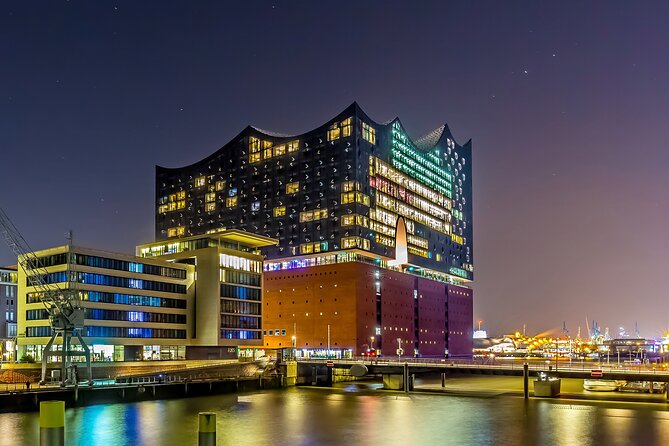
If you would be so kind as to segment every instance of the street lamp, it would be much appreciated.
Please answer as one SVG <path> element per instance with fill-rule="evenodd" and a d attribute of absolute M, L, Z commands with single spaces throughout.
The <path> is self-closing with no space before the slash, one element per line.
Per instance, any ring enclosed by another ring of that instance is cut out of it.
<path fill-rule="evenodd" d="M 375 340 L 375 338 L 374 336 L 370 336 L 370 349 L 375 351 L 376 354 Z"/>

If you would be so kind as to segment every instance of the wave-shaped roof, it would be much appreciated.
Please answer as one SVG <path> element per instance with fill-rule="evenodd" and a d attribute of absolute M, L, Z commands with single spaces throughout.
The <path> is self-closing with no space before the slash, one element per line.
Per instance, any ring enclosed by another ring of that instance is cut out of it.
<path fill-rule="evenodd" d="M 255 126 L 249 125 L 230 141 L 236 141 L 243 137 L 250 135 L 255 136 L 259 134 L 269 137 L 280 138 L 293 138 L 298 139 L 309 133 L 319 130 L 323 130 L 329 126 L 334 122 L 340 121 L 349 117 L 355 115 L 379 127 L 386 127 L 391 125 L 395 122 L 399 122 L 405 134 L 408 135 L 401 122 L 398 117 L 383 123 L 377 122 L 369 117 L 355 101 L 335 117 L 329 120 L 324 124 L 305 132 L 296 134 L 289 134 L 265 130 Z M 409 138 L 415 147 L 422 151 L 428 152 L 435 148 L 444 137 L 455 140 L 447 124 L 444 124 L 421 137 L 415 140 Z M 208 162 L 220 155 L 229 143 L 210 155 L 203 159 L 189 165 L 175 168 L 168 168 L 156 165 L 157 169 L 168 170 L 188 168 L 199 164 Z M 470 140 L 465 144 L 470 144 Z"/>
<path fill-rule="evenodd" d="M 426 151 L 430 150 L 438 143 L 441 138 L 446 127 L 446 125 L 444 124 L 425 135 L 413 141 L 415 146 L 419 149 Z"/>

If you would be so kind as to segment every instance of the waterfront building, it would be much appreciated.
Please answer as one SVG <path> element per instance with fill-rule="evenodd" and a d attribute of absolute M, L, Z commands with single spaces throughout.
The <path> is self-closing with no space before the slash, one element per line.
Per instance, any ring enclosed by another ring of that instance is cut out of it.
<path fill-rule="evenodd" d="M 175 240 L 150 243 L 137 247 L 137 255 L 146 259 L 150 258 L 193 265 L 196 278 L 196 287 L 193 313 L 195 321 L 190 359 L 210 359 L 226 357 L 236 357 L 239 346 L 241 355 L 254 356 L 256 350 L 263 347 L 262 336 L 263 299 L 262 286 L 263 258 L 259 249 L 277 244 L 274 239 L 237 230 L 224 230 L 211 235 L 187 237 Z"/>
<path fill-rule="evenodd" d="M 471 355 L 472 313 L 472 291 L 467 285 L 473 278 L 471 142 L 458 145 L 446 124 L 416 140 L 410 138 L 398 118 L 384 124 L 371 120 L 355 102 L 335 117 L 312 131 L 292 136 L 268 132 L 249 126 L 219 150 L 202 160 L 182 168 L 156 167 L 156 239 L 171 241 L 235 228 L 278 240 L 277 245 L 263 247 L 265 270 L 264 346 L 272 348 L 298 347 L 307 354 L 320 354 L 330 346 L 338 355 L 368 353 L 395 354 L 400 344 L 406 355 L 454 356 Z"/>
<path fill-rule="evenodd" d="M 96 250 L 68 245 L 35 252 L 47 271 L 46 284 L 57 284 L 62 289 L 74 289 L 86 314 L 83 338 L 91 348 L 92 360 L 97 361 L 122 361 L 238 358 L 238 347 L 262 348 L 262 276 L 263 260 L 257 249 L 277 242 L 271 239 L 233 230 L 210 236 L 193 237 L 176 242 L 147 244 L 137 248 L 138 256 Z M 18 326 L 20 355 L 29 354 L 38 360 L 51 334 L 47 313 L 40 299 L 41 294 L 35 287 L 32 271 L 26 276 L 21 270 L 18 274 Z M 243 350 L 251 356 L 253 350 Z"/>
<path fill-rule="evenodd" d="M 185 359 L 186 347 L 193 337 L 194 323 L 192 312 L 194 296 L 194 266 L 152 259 L 142 259 L 134 256 L 67 245 L 35 252 L 47 273 L 43 278 L 46 283 L 67 290 L 75 290 L 85 314 L 85 327 L 81 335 L 90 347 L 92 361 L 126 361 L 172 359 Z M 47 312 L 41 300 L 42 294 L 35 286 L 33 270 L 28 271 L 18 270 L 18 356 L 30 355 L 38 361 L 51 335 L 51 329 Z"/>
<path fill-rule="evenodd" d="M 16 308 L 17 300 L 18 273 L 15 268 L 11 267 L 0 268 L 0 349 L 2 361 L 10 361 L 14 359 L 14 349 L 17 326 L 16 322 L 17 312 Z"/>

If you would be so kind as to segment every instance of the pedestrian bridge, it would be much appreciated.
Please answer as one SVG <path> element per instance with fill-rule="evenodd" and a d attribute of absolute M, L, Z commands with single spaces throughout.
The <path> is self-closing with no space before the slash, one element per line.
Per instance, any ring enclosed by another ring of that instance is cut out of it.
<path fill-rule="evenodd" d="M 531 377 L 543 375 L 558 378 L 590 379 L 669 383 L 669 371 L 664 365 L 624 364 L 604 364 L 589 362 L 530 362 L 526 363 L 521 360 L 504 363 L 491 364 L 470 360 L 411 358 L 390 359 L 384 358 L 373 358 L 375 359 L 343 360 L 309 359 L 298 359 L 298 375 L 308 379 L 315 385 L 320 381 L 325 385 L 331 385 L 333 369 L 348 369 L 350 374 L 358 377 L 379 375 L 398 377 L 405 391 L 410 391 L 413 375 L 441 373 L 443 381 L 447 375 L 500 375 L 524 377 L 525 382 Z"/>

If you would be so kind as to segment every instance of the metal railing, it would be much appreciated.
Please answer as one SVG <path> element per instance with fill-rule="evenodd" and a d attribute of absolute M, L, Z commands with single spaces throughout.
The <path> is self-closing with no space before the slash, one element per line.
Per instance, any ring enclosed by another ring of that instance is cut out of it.
<path fill-rule="evenodd" d="M 453 367 L 473 369 L 504 370 L 523 370 L 525 360 L 496 362 L 464 359 L 395 357 L 358 357 L 347 359 L 297 358 L 299 362 L 323 363 L 330 362 L 349 365 L 358 364 L 381 366 L 395 366 L 407 364 L 411 366 L 421 366 L 430 365 L 439 368 L 446 368 Z M 585 361 L 561 361 L 557 362 L 544 360 L 532 360 L 527 362 L 530 371 L 541 371 L 590 372 L 594 370 L 600 370 L 606 373 L 645 374 L 655 374 L 663 376 L 669 375 L 669 364 L 615 364 Z"/>

